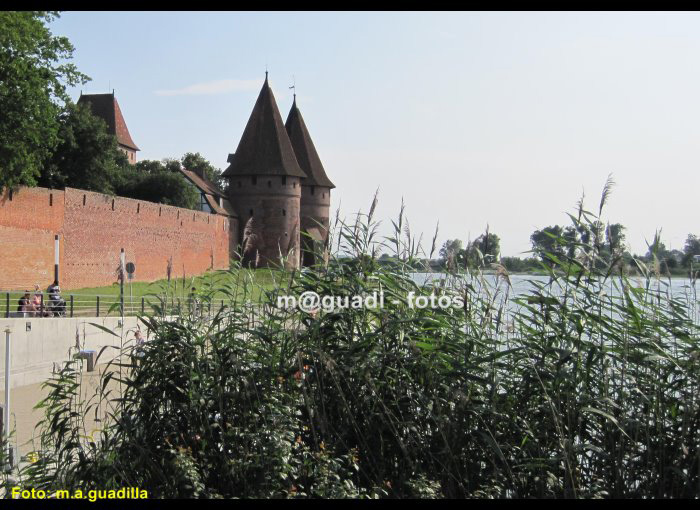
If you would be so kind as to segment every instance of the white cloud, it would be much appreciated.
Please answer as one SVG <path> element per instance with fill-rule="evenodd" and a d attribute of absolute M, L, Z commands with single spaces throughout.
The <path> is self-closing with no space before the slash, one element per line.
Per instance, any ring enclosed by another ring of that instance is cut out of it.
<path fill-rule="evenodd" d="M 256 90 L 260 88 L 261 84 L 259 79 L 242 80 L 240 79 L 224 79 L 207 82 L 193 84 L 179 89 L 161 90 L 154 91 L 156 95 L 163 96 L 194 95 L 212 95 L 230 92 L 234 92 Z"/>

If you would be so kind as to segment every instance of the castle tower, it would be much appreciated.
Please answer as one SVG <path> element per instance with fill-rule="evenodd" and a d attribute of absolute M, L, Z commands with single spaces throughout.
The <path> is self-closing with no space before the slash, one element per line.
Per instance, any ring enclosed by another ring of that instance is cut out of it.
<path fill-rule="evenodd" d="M 118 146 L 126 155 L 130 164 L 136 164 L 136 152 L 140 150 L 136 145 L 131 137 L 120 108 L 113 91 L 112 93 L 102 94 L 81 94 L 77 104 L 86 104 L 91 108 L 92 114 L 102 119 L 106 122 L 108 132 L 117 138 Z"/>
<path fill-rule="evenodd" d="M 302 236 L 302 265 L 307 266 L 315 264 L 312 246 L 313 242 L 325 243 L 328 237 L 330 206 L 330 190 L 336 187 L 327 176 L 304 121 L 296 103 L 296 94 L 286 122 L 285 126 L 293 147 L 298 163 L 308 177 L 302 181 L 301 192 L 301 216 L 300 221 Z"/>
<path fill-rule="evenodd" d="M 229 167 L 221 175 L 229 179 L 228 195 L 240 219 L 240 242 L 244 263 L 259 266 L 278 265 L 280 254 L 291 257 L 288 262 L 290 267 L 299 267 L 301 183 L 306 175 L 299 166 L 265 73 L 266 78 L 235 153 L 228 156 Z"/>

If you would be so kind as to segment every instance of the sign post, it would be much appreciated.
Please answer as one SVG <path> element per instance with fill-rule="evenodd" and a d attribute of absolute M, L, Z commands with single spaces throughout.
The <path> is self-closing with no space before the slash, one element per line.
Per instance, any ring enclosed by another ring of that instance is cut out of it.
<path fill-rule="evenodd" d="M 128 262 L 126 265 L 126 271 L 128 276 L 130 291 L 130 305 L 133 311 L 133 293 L 132 291 L 133 287 L 132 282 L 134 276 L 135 268 L 135 264 L 132 262 Z"/>
<path fill-rule="evenodd" d="M 120 306 L 121 316 L 123 320 L 124 314 L 124 284 L 125 262 L 125 255 L 124 248 L 122 248 L 120 254 L 120 265 L 119 269 L 120 285 Z"/>

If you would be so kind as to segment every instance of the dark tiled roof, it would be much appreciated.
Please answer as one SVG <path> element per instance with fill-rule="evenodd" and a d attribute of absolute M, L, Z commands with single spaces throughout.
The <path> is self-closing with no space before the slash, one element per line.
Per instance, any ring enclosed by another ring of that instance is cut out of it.
<path fill-rule="evenodd" d="M 230 165 L 222 175 L 228 177 L 236 175 L 277 175 L 294 176 L 303 178 L 307 177 L 297 162 L 292 146 L 283 123 L 271 89 L 266 78 L 244 131 L 236 151 L 230 159 Z"/>
<path fill-rule="evenodd" d="M 213 195 L 219 197 L 225 197 L 225 194 L 221 191 L 210 181 L 205 177 L 200 176 L 199 174 L 194 171 L 188 170 L 181 167 L 180 170 L 183 175 L 198 188 L 205 193 Z"/>
<path fill-rule="evenodd" d="M 88 95 L 81 95 L 77 104 L 85 103 L 89 104 L 93 114 L 103 119 L 107 124 L 108 128 L 108 132 L 116 136 L 119 144 L 125 147 L 136 151 L 140 150 L 133 141 L 128 130 L 117 101 L 113 94 L 92 94 Z"/>
<path fill-rule="evenodd" d="M 307 179 L 303 181 L 302 185 L 309 185 L 326 186 L 332 188 L 336 188 L 327 176 L 304 121 L 295 99 L 287 119 L 285 126 L 294 150 L 298 162 L 302 169 L 307 175 Z"/>

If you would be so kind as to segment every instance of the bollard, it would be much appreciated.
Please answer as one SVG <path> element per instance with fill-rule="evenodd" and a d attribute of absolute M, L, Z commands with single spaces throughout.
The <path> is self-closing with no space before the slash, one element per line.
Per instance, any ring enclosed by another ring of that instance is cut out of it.
<path fill-rule="evenodd" d="M 99 317 L 100 315 L 100 295 L 96 296 L 96 316 Z"/>

